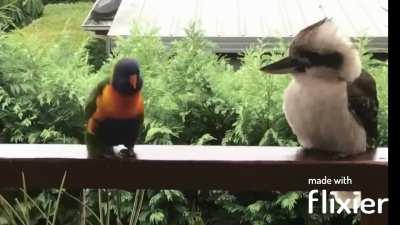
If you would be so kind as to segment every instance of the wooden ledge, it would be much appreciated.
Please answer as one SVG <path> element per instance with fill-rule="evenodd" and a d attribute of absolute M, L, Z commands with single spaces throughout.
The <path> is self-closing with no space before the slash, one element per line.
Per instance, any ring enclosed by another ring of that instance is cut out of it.
<path fill-rule="evenodd" d="M 134 148 L 138 159 L 95 159 L 87 158 L 86 146 L 80 145 L 42 144 L 0 144 L 0 187 L 18 188 L 22 186 L 21 172 L 24 172 L 29 187 L 35 187 L 46 188 L 59 186 L 64 172 L 67 171 L 66 187 L 107 188 L 135 189 L 141 188 L 206 189 L 275 190 L 309 190 L 314 189 L 347 190 L 362 190 L 377 191 L 383 194 L 387 193 L 388 148 L 380 148 L 376 151 L 367 153 L 348 159 L 333 160 L 328 156 L 306 153 L 299 148 L 287 147 L 216 146 L 150 145 L 139 145 Z M 352 185 L 308 185 L 308 178 L 322 178 L 326 176 L 330 178 L 339 178 L 343 176 L 349 176 L 352 180 Z"/>

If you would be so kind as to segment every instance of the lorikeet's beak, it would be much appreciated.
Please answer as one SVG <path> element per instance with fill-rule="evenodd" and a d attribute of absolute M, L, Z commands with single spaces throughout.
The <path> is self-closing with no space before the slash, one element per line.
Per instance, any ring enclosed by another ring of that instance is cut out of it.
<path fill-rule="evenodd" d="M 133 88 L 134 89 L 136 89 L 137 85 L 138 77 L 136 74 L 134 74 L 129 77 L 129 81 L 131 85 Z"/>
<path fill-rule="evenodd" d="M 267 73 L 276 74 L 285 74 L 297 72 L 302 71 L 307 64 L 307 63 L 296 59 L 289 56 L 284 58 L 280 60 L 265 66 L 260 69 L 262 71 Z"/>

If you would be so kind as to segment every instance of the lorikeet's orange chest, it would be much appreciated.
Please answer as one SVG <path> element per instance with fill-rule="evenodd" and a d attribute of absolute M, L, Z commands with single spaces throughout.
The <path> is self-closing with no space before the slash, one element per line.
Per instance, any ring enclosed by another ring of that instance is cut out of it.
<path fill-rule="evenodd" d="M 93 117 L 100 120 L 105 118 L 122 119 L 129 119 L 134 118 L 143 117 L 144 112 L 144 108 L 143 99 L 140 92 L 139 92 L 132 96 L 122 95 L 115 90 L 111 85 L 107 85 L 103 90 L 102 95 L 98 96 L 96 100 L 96 105 L 97 109 Z"/>
<path fill-rule="evenodd" d="M 101 95 L 98 96 L 96 100 L 96 111 L 91 117 L 88 122 L 87 128 L 88 132 L 94 134 L 97 128 L 102 121 L 107 121 L 111 120 L 118 121 L 125 123 L 129 123 L 129 121 L 142 121 L 144 116 L 144 104 L 143 99 L 140 92 L 139 92 L 132 96 L 122 95 L 115 90 L 111 85 L 107 85 L 103 90 Z M 128 126 L 130 124 L 125 124 Z"/>

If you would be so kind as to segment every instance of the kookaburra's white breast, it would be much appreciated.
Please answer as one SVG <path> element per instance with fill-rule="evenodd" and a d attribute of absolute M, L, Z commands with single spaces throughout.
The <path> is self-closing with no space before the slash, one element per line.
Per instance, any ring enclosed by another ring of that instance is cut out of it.
<path fill-rule="evenodd" d="M 290 84 L 285 91 L 284 96 L 284 104 L 283 109 L 287 120 L 301 145 L 306 148 L 313 148 L 325 151 L 340 152 L 348 154 L 358 153 L 366 151 L 366 133 L 363 127 L 359 125 L 349 110 L 348 106 L 347 85 L 345 81 L 337 81 L 320 79 L 313 76 L 301 75 L 295 75 L 295 79 Z"/>

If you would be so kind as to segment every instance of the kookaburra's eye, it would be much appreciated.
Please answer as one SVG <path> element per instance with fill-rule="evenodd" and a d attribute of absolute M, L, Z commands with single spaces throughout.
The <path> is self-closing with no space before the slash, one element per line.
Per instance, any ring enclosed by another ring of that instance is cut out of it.
<path fill-rule="evenodd" d="M 307 51 L 303 50 L 305 51 L 300 51 L 299 55 L 298 60 L 303 60 L 311 66 L 323 66 L 333 68 L 335 69 L 339 68 L 342 64 L 343 60 L 343 56 L 338 52 L 326 53 L 320 53 L 311 51 Z"/>
<path fill-rule="evenodd" d="M 306 68 L 310 67 L 311 65 L 311 63 L 309 59 L 305 57 L 299 57 L 294 59 L 296 60 L 299 66 L 296 68 L 294 69 L 298 72 L 305 72 Z"/>
<path fill-rule="evenodd" d="M 308 58 L 304 57 L 299 57 L 295 59 L 299 62 L 299 63 L 305 67 L 307 67 L 311 66 L 311 62 Z"/>

